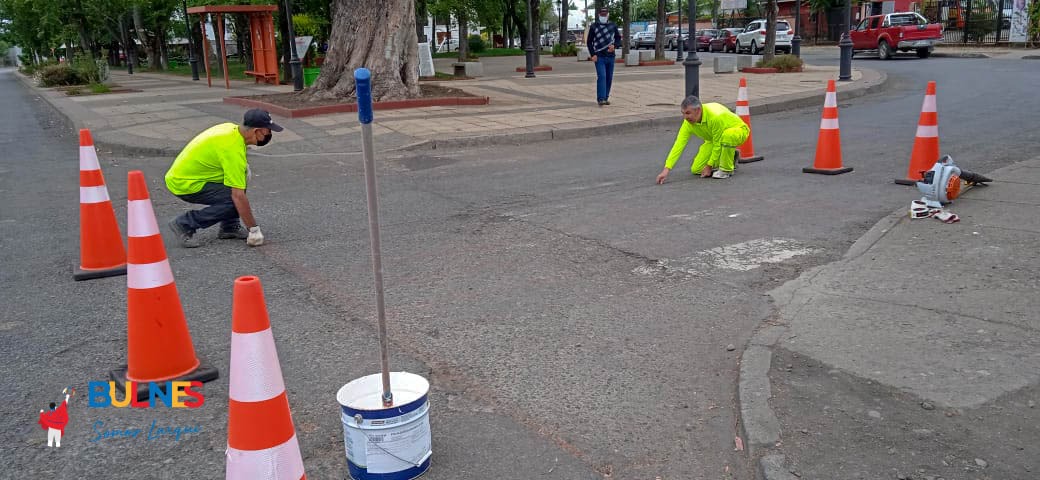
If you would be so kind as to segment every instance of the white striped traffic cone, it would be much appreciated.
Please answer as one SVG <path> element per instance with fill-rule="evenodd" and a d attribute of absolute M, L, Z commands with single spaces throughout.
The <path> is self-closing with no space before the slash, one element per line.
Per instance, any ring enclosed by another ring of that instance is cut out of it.
<path fill-rule="evenodd" d="M 235 280 L 234 289 L 230 370 L 228 440 L 226 455 L 226 480 L 297 480 L 305 478 L 304 467 L 287 397 L 260 281 L 256 276 L 245 276 Z"/>
<path fill-rule="evenodd" d="M 128 209 L 127 342 L 127 366 L 110 371 L 110 376 L 121 391 L 129 385 L 139 399 L 148 397 L 150 381 L 165 387 L 167 381 L 211 381 L 218 377 L 217 370 L 204 364 L 197 358 L 161 235 L 159 231 L 143 174 L 139 171 L 129 171 L 128 176 Z"/>
<path fill-rule="evenodd" d="M 746 79 L 745 77 L 741 77 L 739 82 L 738 97 L 736 104 L 736 113 L 744 122 L 748 126 L 749 130 L 748 138 L 738 149 L 739 154 L 738 163 L 748 163 L 760 161 L 765 157 L 755 155 L 752 134 Z"/>
<path fill-rule="evenodd" d="M 90 131 L 86 129 L 80 129 L 79 161 L 80 225 L 80 266 L 74 272 L 74 280 L 85 280 L 126 274 L 126 252 L 113 207 L 104 180 Z"/>
<path fill-rule="evenodd" d="M 916 131 L 915 140 L 906 178 L 902 179 L 896 179 L 894 183 L 906 185 L 914 185 L 918 181 L 923 179 L 923 172 L 930 170 L 935 163 L 939 160 L 940 154 L 937 115 L 936 92 L 936 82 L 930 81 L 927 86 L 926 93 L 919 119 L 919 123 Z"/>
<path fill-rule="evenodd" d="M 836 99 L 836 88 L 834 80 L 829 80 L 827 87 L 818 140 L 815 159 L 813 167 L 803 168 L 803 172 L 830 175 L 835 175 L 850 172 L 854 168 L 842 166 L 842 159 L 839 124 L 838 119 L 838 109 Z"/>

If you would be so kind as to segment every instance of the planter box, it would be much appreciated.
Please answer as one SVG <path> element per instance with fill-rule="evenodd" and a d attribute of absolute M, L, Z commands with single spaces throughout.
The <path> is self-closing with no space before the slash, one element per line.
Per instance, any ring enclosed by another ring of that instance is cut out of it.
<path fill-rule="evenodd" d="M 578 49 L 577 58 L 578 61 L 587 61 L 591 58 L 590 57 L 588 50 L 586 47 L 582 47 Z"/>
<path fill-rule="evenodd" d="M 731 56 L 718 56 L 713 59 L 713 70 L 715 74 L 724 73 L 735 73 L 737 70 L 737 57 Z"/>
<path fill-rule="evenodd" d="M 624 58 L 625 66 L 639 66 L 639 56 L 636 51 L 630 51 L 628 55 Z"/>
<path fill-rule="evenodd" d="M 747 68 L 753 67 L 756 61 L 755 56 L 747 55 L 740 55 L 736 57 L 737 59 L 737 69 L 740 70 Z"/>
<path fill-rule="evenodd" d="M 475 77 L 479 77 L 483 76 L 483 67 L 481 62 L 457 62 L 453 64 L 455 76 Z"/>

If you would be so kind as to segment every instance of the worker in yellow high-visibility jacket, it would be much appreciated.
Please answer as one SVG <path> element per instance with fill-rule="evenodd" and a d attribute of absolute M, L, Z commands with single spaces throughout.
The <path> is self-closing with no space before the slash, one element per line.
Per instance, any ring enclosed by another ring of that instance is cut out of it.
<path fill-rule="evenodd" d="M 750 134 L 750 129 L 741 118 L 719 103 L 701 104 L 697 97 L 689 96 L 680 104 L 684 119 L 674 144 L 666 160 L 664 168 L 655 180 L 662 185 L 685 148 L 692 134 L 704 140 L 692 163 L 691 172 L 702 177 L 727 178 L 733 173 L 737 148 L 745 142 Z"/>

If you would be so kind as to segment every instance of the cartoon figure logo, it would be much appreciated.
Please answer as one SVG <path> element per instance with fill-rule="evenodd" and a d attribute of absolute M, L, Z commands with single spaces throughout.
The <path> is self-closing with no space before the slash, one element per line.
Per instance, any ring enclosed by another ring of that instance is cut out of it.
<path fill-rule="evenodd" d="M 49 406 L 50 410 L 46 411 L 41 409 L 38 422 L 42 429 L 47 430 L 48 447 L 60 447 L 62 437 L 64 429 L 68 422 L 67 404 L 70 396 L 75 394 L 75 389 L 66 388 L 61 391 L 66 397 L 60 406 L 56 406 L 52 401 Z"/>

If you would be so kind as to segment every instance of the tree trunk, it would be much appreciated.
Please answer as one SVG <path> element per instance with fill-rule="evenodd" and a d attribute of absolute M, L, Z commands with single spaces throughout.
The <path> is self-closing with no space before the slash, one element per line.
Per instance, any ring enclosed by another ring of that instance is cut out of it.
<path fill-rule="evenodd" d="M 657 22 L 655 42 L 655 60 L 665 60 L 664 47 L 664 41 L 666 26 L 666 0 L 658 0 L 657 13 Z"/>
<path fill-rule="evenodd" d="M 458 46 L 458 62 L 465 62 L 469 60 L 468 33 L 469 22 L 468 21 L 468 13 L 465 8 L 460 8 L 456 13 L 459 31 Z"/>
<path fill-rule="evenodd" d="M 559 33 L 558 43 L 561 47 L 561 51 L 568 42 L 569 34 L 568 26 L 569 6 L 570 0 L 562 0 L 560 4 L 560 12 Z"/>
<path fill-rule="evenodd" d="M 766 18 L 767 21 L 766 26 L 765 51 L 763 57 L 763 62 L 769 62 L 774 58 L 775 50 L 776 34 L 777 4 L 776 0 L 770 0 L 767 7 Z"/>
<path fill-rule="evenodd" d="M 511 25 L 517 30 L 521 43 L 520 48 L 526 48 L 527 44 L 529 40 L 528 31 L 526 27 L 526 21 L 521 21 L 517 8 L 516 0 L 506 0 L 507 4 L 507 14 L 510 15 L 511 21 Z"/>
<path fill-rule="evenodd" d="M 311 90 L 314 97 L 326 98 L 355 96 L 356 90 L 353 73 L 356 68 L 367 67 L 372 73 L 372 94 L 375 101 L 419 97 L 417 39 L 414 26 L 415 20 L 414 0 L 333 0 L 333 20 L 329 42 L 329 49 L 321 74 Z M 363 10 L 366 15 L 356 15 Z"/>
<path fill-rule="evenodd" d="M 285 9 L 285 3 L 281 1 L 277 2 L 279 18 L 278 25 L 279 36 L 281 40 L 281 45 L 279 50 L 282 52 L 282 68 L 284 73 L 279 77 L 289 84 L 293 84 L 292 69 L 290 64 L 291 56 L 291 49 L 295 47 L 290 44 L 288 33 L 287 13 Z M 333 3 L 334 9 L 338 2 Z M 335 17 L 335 8 L 332 13 Z M 332 44 L 330 41 L 330 49 Z"/>
<path fill-rule="evenodd" d="M 534 66 L 540 66 L 541 43 L 540 39 L 541 35 L 541 17 L 540 0 L 530 0 L 528 4 L 528 8 L 531 8 L 533 13 L 533 25 L 529 26 L 532 32 L 531 36 L 534 48 Z"/>
<path fill-rule="evenodd" d="M 628 58 L 630 51 L 629 39 L 631 34 L 630 30 L 631 18 L 630 4 L 631 0 L 622 0 L 622 20 L 623 24 L 622 28 L 623 44 L 622 49 L 624 58 Z"/>
<path fill-rule="evenodd" d="M 146 31 L 143 24 L 141 13 L 139 5 L 134 5 L 132 11 L 134 30 L 138 40 L 144 46 L 152 69 L 158 69 L 159 65 L 157 59 L 158 56 L 154 50 L 152 42 L 147 38 Z"/>

